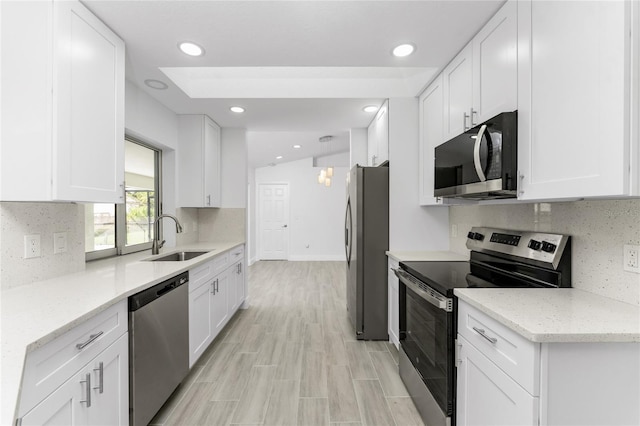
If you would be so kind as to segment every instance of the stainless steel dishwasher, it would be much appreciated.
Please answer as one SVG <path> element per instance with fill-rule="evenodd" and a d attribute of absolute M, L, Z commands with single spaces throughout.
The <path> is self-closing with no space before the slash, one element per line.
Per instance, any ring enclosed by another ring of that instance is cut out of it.
<path fill-rule="evenodd" d="M 189 348 L 188 311 L 188 271 L 129 297 L 129 331 L 130 347 L 129 351 L 130 369 L 129 373 L 130 395 L 130 425 L 135 426 L 147 425 L 188 373 Z"/>

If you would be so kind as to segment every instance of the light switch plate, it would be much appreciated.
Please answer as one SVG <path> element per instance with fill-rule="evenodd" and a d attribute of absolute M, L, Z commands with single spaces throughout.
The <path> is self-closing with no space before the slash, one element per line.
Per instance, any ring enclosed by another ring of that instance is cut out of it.
<path fill-rule="evenodd" d="M 54 233 L 53 236 L 53 246 L 54 244 L 53 250 L 54 254 L 58 254 L 67 252 L 67 233 L 65 232 L 60 232 L 58 233 Z"/>
<path fill-rule="evenodd" d="M 41 256 L 41 242 L 39 234 L 35 234 L 31 235 L 24 235 L 24 258 L 26 259 L 33 258 L 37 258 Z"/>

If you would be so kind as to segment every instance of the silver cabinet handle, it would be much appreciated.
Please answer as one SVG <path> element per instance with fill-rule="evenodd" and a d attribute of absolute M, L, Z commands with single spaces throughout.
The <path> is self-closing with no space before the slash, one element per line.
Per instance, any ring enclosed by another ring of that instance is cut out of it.
<path fill-rule="evenodd" d="M 104 363 L 100 362 L 98 368 L 94 368 L 93 371 L 97 371 L 98 373 L 98 378 L 99 382 L 98 386 L 97 386 L 92 389 L 96 389 L 98 390 L 100 394 L 102 394 L 104 390 Z"/>
<path fill-rule="evenodd" d="M 372 165 L 375 166 L 376 164 L 377 155 L 373 155 L 372 158 Z"/>
<path fill-rule="evenodd" d="M 123 180 L 122 184 L 118 185 L 122 188 L 122 195 L 120 195 L 119 199 L 124 199 L 125 197 L 125 183 Z"/>
<path fill-rule="evenodd" d="M 481 182 L 486 181 L 486 177 L 482 168 L 480 156 L 480 149 L 483 135 L 486 129 L 487 125 L 482 125 L 476 137 L 474 148 L 474 164 L 476 172 Z"/>
<path fill-rule="evenodd" d="M 211 204 L 211 195 L 207 195 L 206 200 L 207 207 L 208 206 L 212 205 Z"/>
<path fill-rule="evenodd" d="M 86 403 L 87 408 L 92 406 L 91 405 L 91 375 L 92 374 L 88 373 L 85 376 L 85 380 L 81 380 L 80 383 L 85 383 L 86 399 L 78 402 L 82 403 Z"/>
<path fill-rule="evenodd" d="M 215 281 L 212 281 L 211 284 L 211 293 L 215 295 Z"/>
<path fill-rule="evenodd" d="M 215 285 L 216 293 L 220 292 L 219 291 L 219 279 L 216 279 L 215 281 Z"/>
<path fill-rule="evenodd" d="M 80 343 L 76 344 L 76 349 L 81 350 L 83 349 L 94 341 L 98 338 L 103 334 L 104 334 L 103 331 L 98 332 L 98 333 L 90 335 L 87 341 Z"/>
<path fill-rule="evenodd" d="M 524 183 L 524 174 L 520 173 L 518 175 L 519 179 L 517 191 L 517 195 L 520 196 L 524 194 L 523 181 Z"/>
<path fill-rule="evenodd" d="M 467 119 L 470 118 L 468 114 L 465 112 L 463 112 L 463 127 L 464 131 L 470 130 L 471 126 L 467 126 Z"/>
<path fill-rule="evenodd" d="M 497 340 L 497 338 L 491 337 L 486 335 L 484 329 L 480 329 L 476 327 L 472 327 L 474 331 L 475 331 L 479 334 L 484 338 L 493 344 L 496 344 Z"/>
<path fill-rule="evenodd" d="M 238 265 L 239 269 L 239 273 L 242 273 L 242 263 L 239 263 Z"/>
<path fill-rule="evenodd" d="M 470 109 L 470 121 L 471 127 L 472 127 L 478 124 L 475 122 L 474 121 L 474 115 L 477 115 L 477 111 L 474 110 L 472 106 Z"/>

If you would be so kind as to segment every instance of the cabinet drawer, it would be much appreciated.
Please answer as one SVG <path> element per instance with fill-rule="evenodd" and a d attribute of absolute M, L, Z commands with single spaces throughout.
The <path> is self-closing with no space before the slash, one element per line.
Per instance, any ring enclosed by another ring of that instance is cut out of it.
<path fill-rule="evenodd" d="M 213 259 L 213 275 L 211 276 L 214 276 L 225 270 L 230 264 L 230 256 L 228 251 L 222 254 Z"/>
<path fill-rule="evenodd" d="M 540 345 L 530 341 L 509 328 L 459 299 L 458 312 L 458 333 L 464 337 L 484 355 L 531 394 L 535 396 L 539 396 L 539 384 L 537 379 L 539 375 Z"/>
<path fill-rule="evenodd" d="M 230 262 L 228 263 L 232 264 L 236 262 L 244 257 L 244 245 L 243 245 L 236 247 L 230 251 Z"/>
<path fill-rule="evenodd" d="M 103 350 L 107 348 L 128 330 L 128 323 L 127 300 L 123 300 L 41 347 L 28 354 L 25 363 L 20 404 L 20 413 L 25 413 L 50 394 L 89 362 Z"/>
<path fill-rule="evenodd" d="M 207 283 L 214 274 L 214 259 L 204 264 L 189 270 L 189 291 L 191 292 L 197 289 L 201 286 Z"/>

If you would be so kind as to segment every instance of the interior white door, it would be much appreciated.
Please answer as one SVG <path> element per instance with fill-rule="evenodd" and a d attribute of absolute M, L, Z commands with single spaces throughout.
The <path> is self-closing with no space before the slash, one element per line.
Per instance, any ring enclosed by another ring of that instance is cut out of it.
<path fill-rule="evenodd" d="M 265 260 L 287 260 L 288 256 L 289 234 L 288 230 L 289 218 L 289 192 L 288 184 L 259 184 L 259 205 L 258 218 L 260 233 L 260 259 Z"/>

